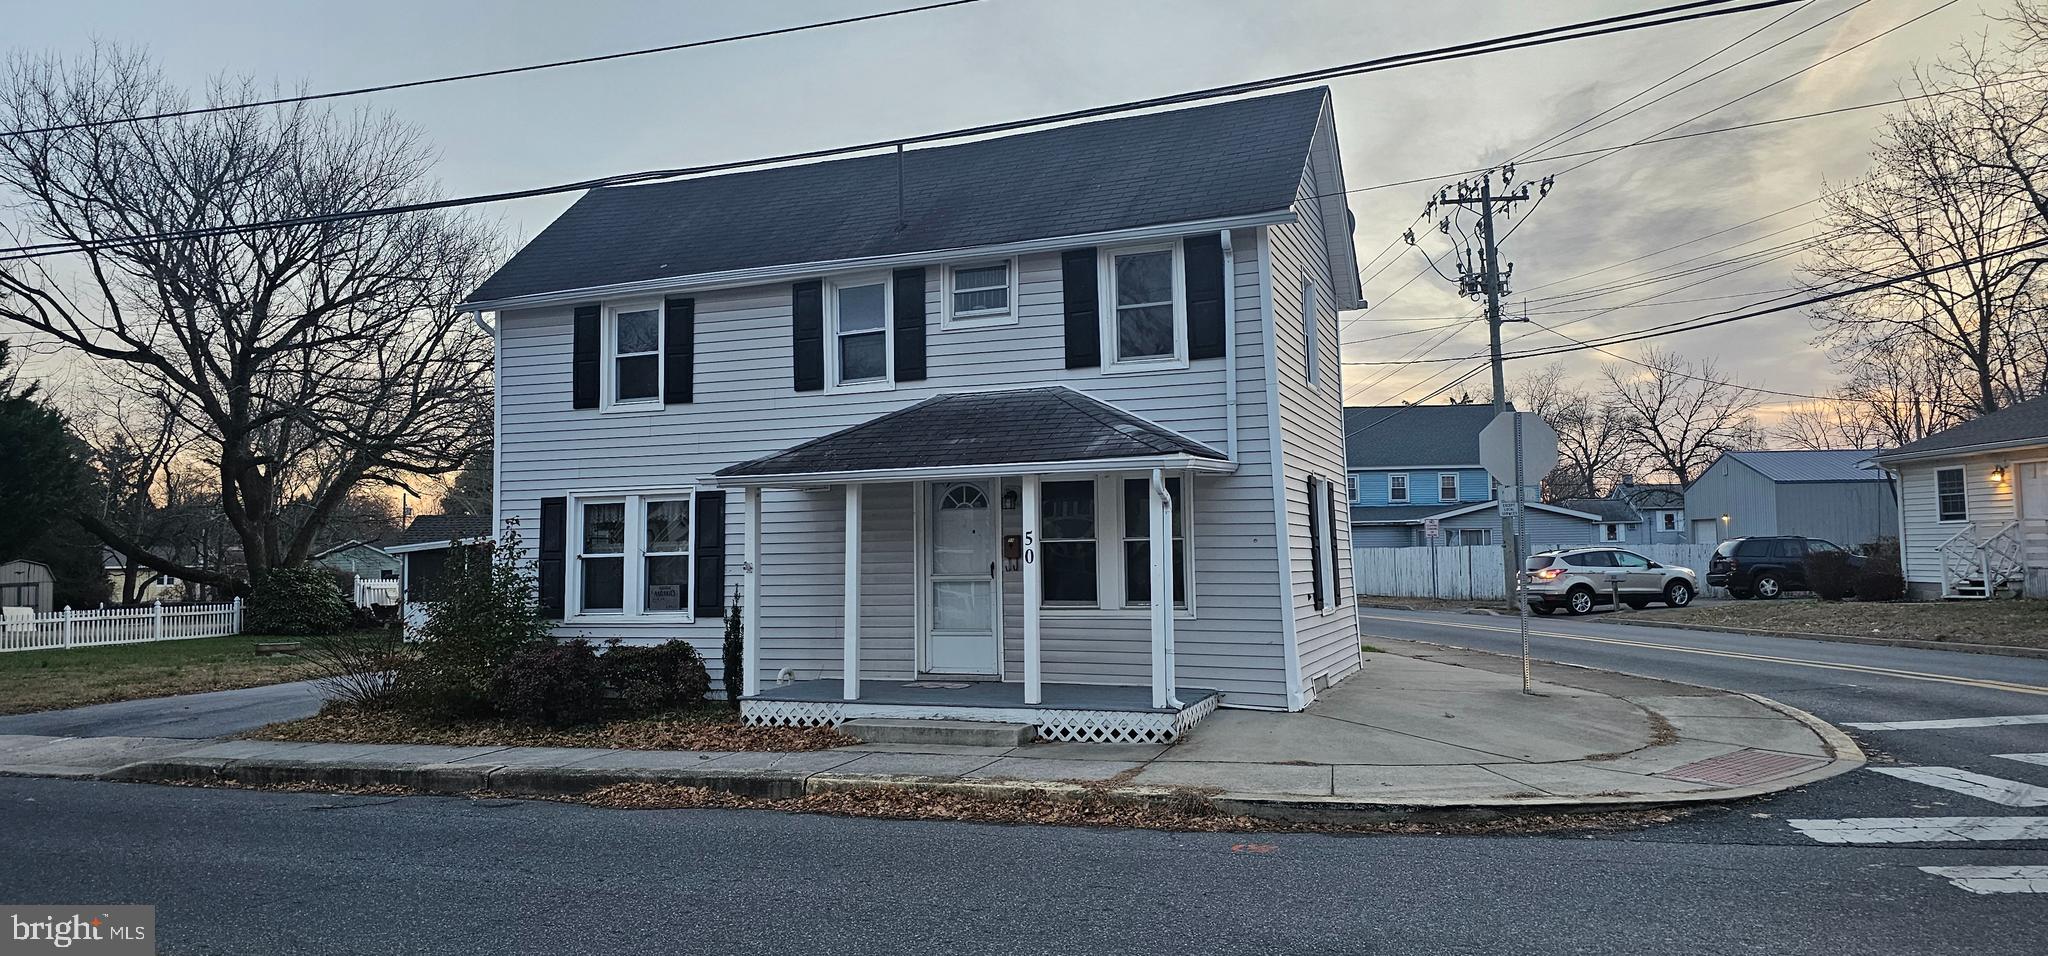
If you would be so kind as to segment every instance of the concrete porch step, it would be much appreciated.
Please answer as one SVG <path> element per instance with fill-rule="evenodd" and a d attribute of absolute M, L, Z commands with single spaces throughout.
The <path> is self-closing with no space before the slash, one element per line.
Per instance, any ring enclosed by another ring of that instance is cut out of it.
<path fill-rule="evenodd" d="M 1036 728 L 1032 724 L 938 719 L 862 718 L 844 722 L 837 729 L 866 743 L 909 744 L 933 744 L 1000 747 L 1015 747 L 1029 742 L 1034 738 Z"/>

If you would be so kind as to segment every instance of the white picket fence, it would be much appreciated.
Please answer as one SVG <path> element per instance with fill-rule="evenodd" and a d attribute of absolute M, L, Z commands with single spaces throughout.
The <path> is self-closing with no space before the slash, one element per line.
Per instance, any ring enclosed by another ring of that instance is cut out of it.
<path fill-rule="evenodd" d="M 1500 600 L 1506 597 L 1502 553 L 1498 546 L 1444 546 L 1438 547 L 1358 548 L 1352 553 L 1356 594 L 1370 596 L 1448 599 Z M 1640 554 L 1658 563 L 1692 568 L 1701 578 L 1701 592 L 1712 595 L 1720 590 L 1708 588 L 1703 577 L 1715 546 L 1710 544 L 1681 545 L 1617 544 L 1619 548 Z"/>
<path fill-rule="evenodd" d="M 75 648 L 226 636 L 241 633 L 243 605 L 239 597 L 230 603 L 171 607 L 158 604 L 141 607 L 65 610 L 39 614 L 8 613 L 0 623 L 0 652 Z M 26 609 L 7 609 L 15 613 Z"/>

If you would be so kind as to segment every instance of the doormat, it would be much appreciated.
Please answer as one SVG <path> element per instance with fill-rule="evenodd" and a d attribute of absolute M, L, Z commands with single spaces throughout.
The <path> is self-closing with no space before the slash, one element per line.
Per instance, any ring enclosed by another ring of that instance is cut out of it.
<path fill-rule="evenodd" d="M 901 686 L 906 688 L 923 689 L 965 689 L 972 685 L 967 682 L 954 682 L 923 681 L 907 683 Z"/>

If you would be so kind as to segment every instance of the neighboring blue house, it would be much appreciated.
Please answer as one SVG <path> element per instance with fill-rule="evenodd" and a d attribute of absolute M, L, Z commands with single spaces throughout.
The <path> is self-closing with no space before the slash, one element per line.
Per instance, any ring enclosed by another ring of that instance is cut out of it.
<path fill-rule="evenodd" d="M 1454 404 L 1345 408 L 1353 547 L 1400 547 L 1428 545 L 1427 521 L 1437 519 L 1440 545 L 1497 545 L 1499 520 L 1491 479 L 1479 462 L 1479 434 L 1494 415 L 1491 405 Z M 1532 505 L 1526 530 L 1531 550 L 1590 543 L 1595 540 L 1598 518 L 1594 514 L 1551 505 Z"/>

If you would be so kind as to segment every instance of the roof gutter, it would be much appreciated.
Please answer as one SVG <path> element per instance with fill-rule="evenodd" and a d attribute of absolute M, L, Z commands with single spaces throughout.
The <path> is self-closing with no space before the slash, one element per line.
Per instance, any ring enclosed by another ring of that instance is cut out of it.
<path fill-rule="evenodd" d="M 2048 446 L 2048 435 L 2027 438 L 1950 447 L 1903 454 L 1874 455 L 1869 459 L 1884 466 L 1896 462 L 1908 462 L 1989 452 L 2034 446 Z"/>
<path fill-rule="evenodd" d="M 1039 462 L 847 470 L 832 472 L 715 476 L 716 486 L 722 488 L 767 487 L 780 488 L 816 487 L 826 485 L 963 479 L 1025 475 L 1062 475 L 1119 472 L 1142 472 L 1156 469 L 1228 474 L 1237 470 L 1234 462 L 1186 454 Z"/>
<path fill-rule="evenodd" d="M 928 264 L 936 260 L 980 258 L 1059 250 L 1088 245 L 1151 239 L 1291 222 L 1297 217 L 1290 209 L 1257 214 L 1157 225 L 1007 243 L 834 260 L 765 266 L 572 289 L 461 303 L 456 310 L 471 313 L 540 307 L 592 300 L 732 288 L 834 272 L 880 269 L 901 265 Z"/>

